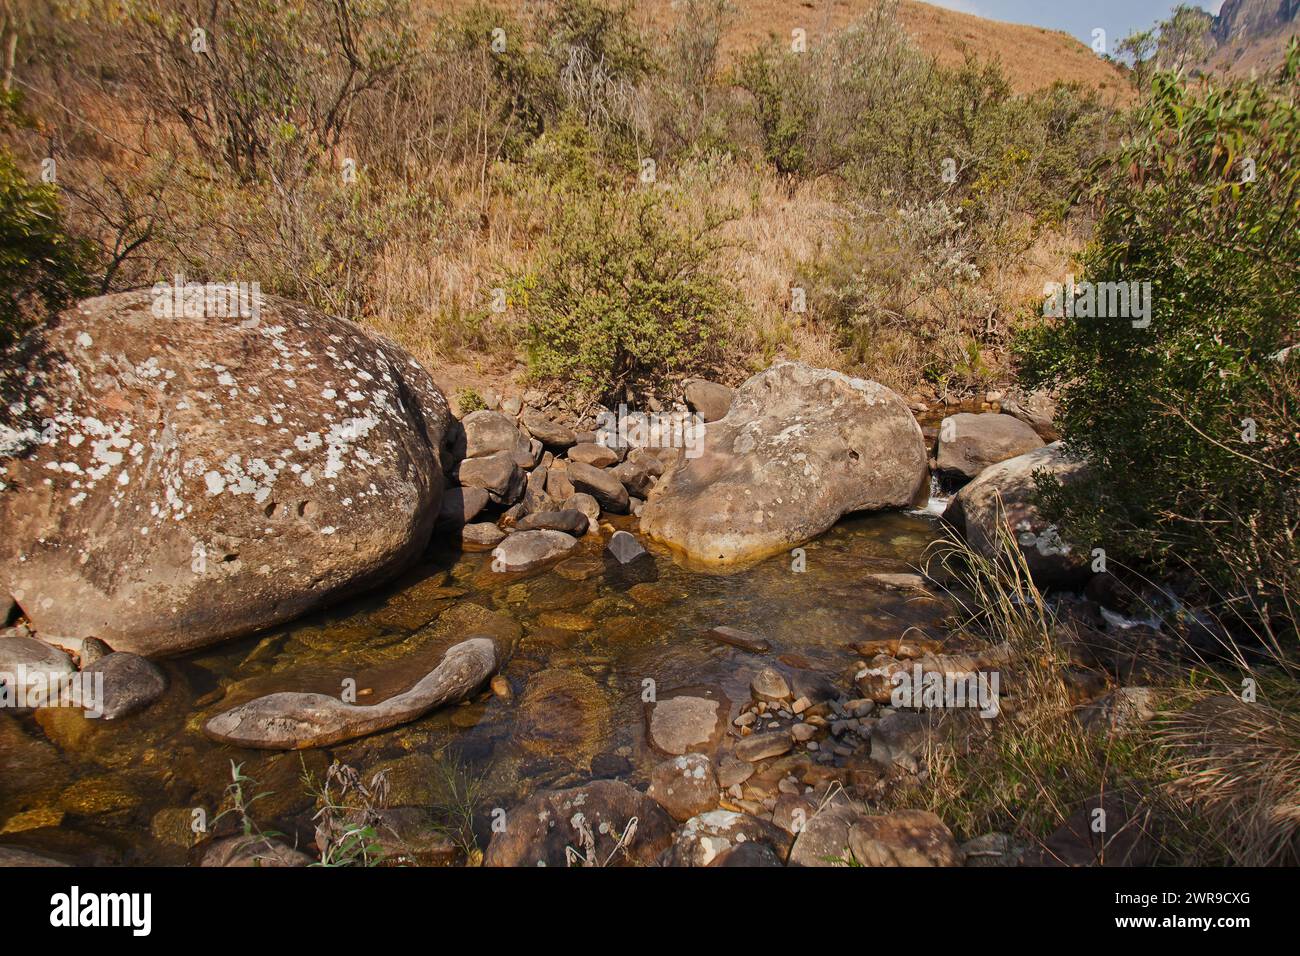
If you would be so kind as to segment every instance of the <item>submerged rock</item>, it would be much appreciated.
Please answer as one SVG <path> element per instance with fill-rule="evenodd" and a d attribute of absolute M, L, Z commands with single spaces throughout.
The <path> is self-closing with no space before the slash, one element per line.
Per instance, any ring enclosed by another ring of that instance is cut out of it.
<path fill-rule="evenodd" d="M 206 734 L 216 740 L 241 746 L 268 749 L 300 749 L 337 743 L 410 721 L 438 706 L 462 700 L 484 683 L 496 668 L 497 656 L 493 640 L 475 636 L 448 649 L 438 666 L 407 691 L 372 705 L 349 704 L 330 696 L 314 693 L 283 692 L 260 697 L 213 717 L 203 726 Z"/>
<path fill-rule="evenodd" d="M 725 418 L 707 425 L 701 454 L 667 470 L 647 499 L 641 518 L 641 531 L 699 562 L 717 565 L 755 560 L 787 549 L 821 534 L 848 512 L 910 506 L 928 487 L 927 453 L 920 429 L 903 399 L 883 385 L 796 363 L 782 362 L 748 380 L 738 391 Z"/>
<path fill-rule="evenodd" d="M 601 688 L 589 677 L 575 670 L 555 667 L 543 670 L 531 676 L 519 700 L 514 735 L 516 741 L 526 750 L 539 756 L 560 757 L 574 766 L 588 767 L 593 757 L 603 749 L 609 736 L 612 718 L 609 705 Z"/>
<path fill-rule="evenodd" d="M 104 656 L 85 668 L 84 672 L 103 675 L 102 718 L 110 720 L 124 717 L 144 709 L 163 695 L 167 685 L 166 676 L 155 664 L 138 655 L 122 652 L 115 652 Z"/>
<path fill-rule="evenodd" d="M 683 695 L 659 700 L 651 708 L 649 718 L 649 735 L 653 745 L 666 753 L 677 755 L 685 754 L 692 749 L 712 743 L 720 733 L 719 701 L 697 696 Z"/>
<path fill-rule="evenodd" d="M 238 835 L 217 840 L 205 850 L 200 863 L 200 867 L 309 867 L 313 861 L 311 857 L 279 841 L 266 837 Z"/>
<path fill-rule="evenodd" d="M 607 552 L 613 556 L 620 564 L 627 564 L 646 554 L 646 550 L 631 533 L 619 530 L 612 535 L 606 547 Z"/>
<path fill-rule="evenodd" d="M 39 633 L 100 636 L 117 650 L 149 655 L 176 654 L 261 630 L 383 581 L 410 565 L 427 545 L 437 515 L 453 439 L 447 402 L 422 367 L 393 343 L 352 323 L 284 299 L 264 295 L 256 318 L 171 316 L 156 305 L 172 305 L 172 296 L 145 290 L 88 299 L 28 334 L 0 376 L 5 440 L 0 456 L 5 472 L 0 504 L 0 575 Z"/>

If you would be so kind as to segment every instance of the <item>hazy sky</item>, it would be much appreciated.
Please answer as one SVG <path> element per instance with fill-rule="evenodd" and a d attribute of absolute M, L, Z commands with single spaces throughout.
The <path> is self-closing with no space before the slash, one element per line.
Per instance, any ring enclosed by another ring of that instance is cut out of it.
<path fill-rule="evenodd" d="M 1035 25 L 1065 31 L 1087 43 L 1091 42 L 1093 29 L 1099 27 L 1106 30 L 1108 46 L 1112 51 L 1117 43 L 1135 29 L 1145 29 L 1165 18 L 1177 4 L 1176 0 L 926 0 L 934 5 L 962 11 L 997 20 Z M 1194 4 L 1217 14 L 1224 0 L 1188 0 Z"/>

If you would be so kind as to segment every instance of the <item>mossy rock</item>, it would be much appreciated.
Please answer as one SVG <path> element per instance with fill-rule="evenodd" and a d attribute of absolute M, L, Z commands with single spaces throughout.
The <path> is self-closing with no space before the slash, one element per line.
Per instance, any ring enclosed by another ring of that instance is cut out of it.
<path fill-rule="evenodd" d="M 60 806 L 70 814 L 86 817 L 100 816 L 126 812 L 134 809 L 141 804 L 141 795 L 125 781 L 119 773 L 81 779 L 65 789 L 59 800 Z"/>

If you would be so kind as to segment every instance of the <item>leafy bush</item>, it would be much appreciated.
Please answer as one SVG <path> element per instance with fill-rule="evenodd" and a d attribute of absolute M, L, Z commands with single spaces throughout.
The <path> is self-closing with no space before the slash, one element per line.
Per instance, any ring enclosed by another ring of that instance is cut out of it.
<path fill-rule="evenodd" d="M 477 390 L 468 385 L 457 390 L 455 397 L 455 403 L 459 413 L 462 417 L 476 411 L 487 409 L 486 402 Z"/>
<path fill-rule="evenodd" d="M 1253 598 L 1265 621 L 1279 612 L 1294 622 L 1300 517 L 1300 352 L 1290 350 L 1300 334 L 1300 118 L 1295 99 L 1300 50 L 1294 41 L 1275 84 L 1242 82 L 1190 85 L 1173 74 L 1156 74 L 1151 101 L 1142 107 L 1128 143 L 1096 168 L 1088 198 L 1102 210 L 1084 265 L 1088 281 L 1151 282 L 1150 326 L 1136 328 L 1128 318 L 1096 317 L 1057 321 L 1028 334 L 1022 345 L 1027 381 L 1061 389 L 1061 430 L 1070 450 L 1094 463 L 1091 480 L 1069 489 L 1041 481 L 1044 503 L 1077 541 L 1105 548 L 1109 556 L 1177 572 L 1236 600 Z"/>
<path fill-rule="evenodd" d="M 88 253 L 83 243 L 66 233 L 56 189 L 51 185 L 30 182 L 17 166 L 8 150 L 0 149 L 0 348 L 10 343 L 29 324 L 61 308 L 77 297 L 90 291 L 87 277 Z"/>
<path fill-rule="evenodd" d="M 881 3 L 871 13 L 801 54 L 776 43 L 753 51 L 741 61 L 735 77 L 737 85 L 750 95 L 764 157 L 779 173 L 789 176 L 816 176 L 834 172 L 858 160 L 883 143 L 905 135 L 908 120 L 915 118 L 906 106 L 919 97 L 930 67 L 898 22 L 892 5 Z"/>
<path fill-rule="evenodd" d="M 721 356 L 726 326 L 741 309 L 736 289 L 717 272 L 721 242 L 715 233 L 722 220 L 709 214 L 701 223 L 689 224 L 666 208 L 666 202 L 657 192 L 600 186 L 583 191 L 565 191 L 554 205 L 555 220 L 530 268 L 510 274 L 506 283 L 509 306 L 525 315 L 530 372 L 538 378 L 560 380 L 590 397 L 619 399 L 627 387 L 654 386 L 674 376 L 703 371 Z"/>

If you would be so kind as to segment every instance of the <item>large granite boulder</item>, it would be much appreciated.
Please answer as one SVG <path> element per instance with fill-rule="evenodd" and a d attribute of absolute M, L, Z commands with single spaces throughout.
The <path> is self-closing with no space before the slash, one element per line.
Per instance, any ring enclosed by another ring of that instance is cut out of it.
<path fill-rule="evenodd" d="M 1065 483 L 1084 475 L 1085 463 L 1067 458 L 1059 441 L 987 468 L 952 499 L 944 513 L 944 519 L 963 533 L 971 547 L 986 557 L 992 558 L 998 555 L 998 525 L 1000 519 L 1018 544 L 1031 574 L 1039 583 L 1063 583 L 1088 574 L 1089 549 L 1066 542 L 1032 502 L 1037 489 L 1035 474 L 1040 471 L 1052 474 Z"/>
<path fill-rule="evenodd" d="M 104 638 L 115 650 L 151 655 L 179 653 L 265 628 L 382 581 L 407 567 L 426 546 L 439 509 L 451 446 L 451 418 L 446 401 L 424 370 L 398 346 L 349 322 L 281 298 L 263 297 L 251 316 L 222 317 L 199 301 L 192 317 L 172 306 L 172 292 L 136 291 L 86 300 L 29 334 L 8 357 L 0 376 L 0 578 L 39 632 Z"/>
<path fill-rule="evenodd" d="M 944 419 L 941 424 L 937 453 L 938 470 L 961 477 L 973 478 L 989 466 L 1018 456 L 1043 446 L 1044 442 L 1030 425 L 1012 416 L 995 413 L 958 413 Z"/>
<path fill-rule="evenodd" d="M 757 559 L 791 548 L 825 531 L 848 512 L 909 506 L 921 498 L 928 486 L 927 453 L 920 429 L 903 399 L 883 385 L 798 363 L 782 362 L 749 379 L 737 390 L 726 417 L 708 425 L 699 457 L 683 457 L 662 476 L 647 500 L 641 518 L 641 531 L 699 563 L 721 565 Z"/>

